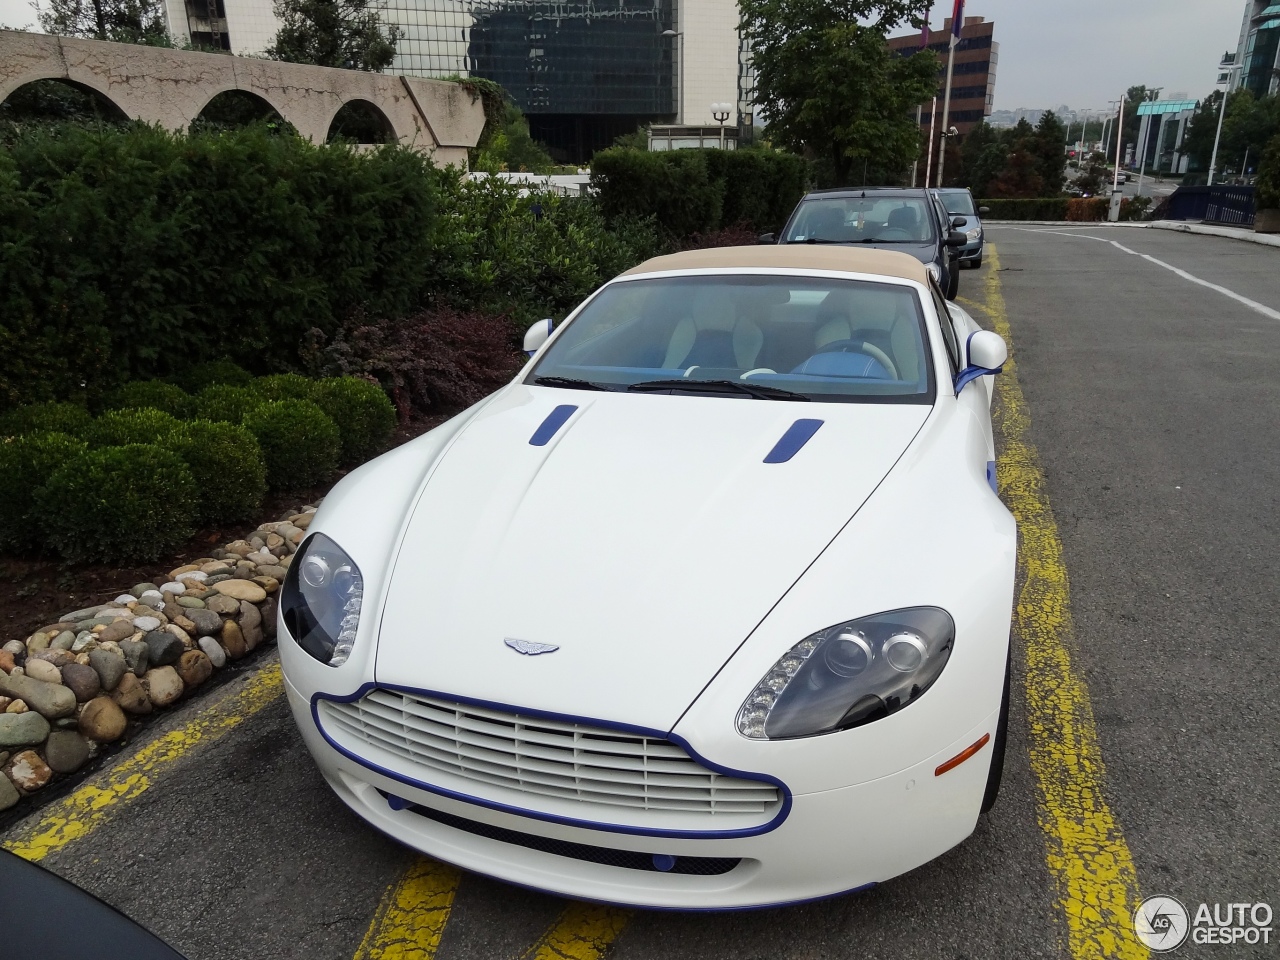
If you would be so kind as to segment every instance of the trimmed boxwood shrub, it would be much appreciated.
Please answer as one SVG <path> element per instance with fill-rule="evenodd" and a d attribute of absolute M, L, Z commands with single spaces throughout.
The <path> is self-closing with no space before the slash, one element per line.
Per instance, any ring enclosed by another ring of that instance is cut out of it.
<path fill-rule="evenodd" d="M 338 464 L 341 445 L 339 429 L 316 403 L 304 400 L 290 399 L 262 404 L 245 416 L 244 425 L 258 439 L 266 466 L 268 485 L 275 490 L 300 490 L 312 488 L 329 480 Z"/>
<path fill-rule="evenodd" d="M 193 535 L 192 519 L 197 507 L 197 488 L 189 468 L 177 454 L 153 445 L 135 444 L 87 450 L 57 468 L 35 497 L 46 544 L 69 560 L 122 562 L 153 560 Z"/>
<path fill-rule="evenodd" d="M 202 523 L 221 523 L 250 519 L 259 508 L 266 490 L 266 471 L 260 447 L 254 435 L 242 426 L 230 423 L 196 420 L 179 425 L 170 438 L 170 447 L 180 455 L 189 468 L 196 483 L 199 499 L 197 518 Z"/>
<path fill-rule="evenodd" d="M 982 214 L 983 220 L 1036 220 L 1063 221 L 1067 219 L 1069 197 L 1050 198 L 1010 199 L 1006 198 L 977 200 L 976 205 L 988 207 L 988 213 Z"/>
<path fill-rule="evenodd" d="M 76 404 L 61 402 L 44 402 L 18 407 L 0 416 L 0 436 L 20 436 L 27 433 L 46 432 L 59 432 L 74 436 L 79 435 L 93 420 L 87 409 Z"/>
<path fill-rule="evenodd" d="M 397 421 L 396 410 L 380 386 L 355 377 L 335 377 L 320 381 L 316 386 L 314 401 L 337 425 L 341 438 L 341 463 L 349 466 L 359 464 L 382 452 L 391 436 Z"/>
<path fill-rule="evenodd" d="M 193 407 L 193 417 L 207 420 L 234 423 L 241 423 L 247 414 L 263 402 L 262 398 L 254 391 L 245 387 L 218 384 L 205 388 L 196 395 Z"/>
<path fill-rule="evenodd" d="M 150 408 L 163 411 L 175 417 L 182 418 L 190 412 L 192 399 L 184 390 L 173 384 L 156 380 L 140 380 L 127 383 L 108 394 L 103 407 L 107 410 Z"/>
<path fill-rule="evenodd" d="M 37 549 L 42 544 L 42 530 L 36 509 L 36 492 L 61 465 L 75 458 L 87 448 L 83 442 L 64 433 L 43 432 L 0 441 L 0 502 L 0 549 L 25 552 Z"/>
<path fill-rule="evenodd" d="M 258 378 L 252 385 L 254 392 L 264 400 L 272 401 L 290 399 L 313 400 L 316 387 L 316 381 L 295 373 L 283 373 L 270 375 Z"/>
<path fill-rule="evenodd" d="M 91 447 L 96 448 L 139 444 L 163 443 L 181 423 L 175 417 L 160 410 L 145 408 L 141 409 L 108 410 L 83 430 L 81 435 Z"/>
<path fill-rule="evenodd" d="M 218 384 L 237 386 L 248 386 L 254 377 L 245 369 L 230 360 L 218 360 L 198 363 L 187 368 L 178 378 L 188 392 L 197 393 L 206 388 Z"/>

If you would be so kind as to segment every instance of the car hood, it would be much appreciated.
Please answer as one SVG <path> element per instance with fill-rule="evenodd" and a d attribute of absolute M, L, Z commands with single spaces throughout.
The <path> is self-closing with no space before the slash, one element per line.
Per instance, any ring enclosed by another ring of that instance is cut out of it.
<path fill-rule="evenodd" d="M 920 429 L 931 407 L 911 404 L 807 404 L 727 398 L 601 393 L 515 386 L 484 408 L 441 454 L 405 524 L 383 607 L 375 671 L 376 682 L 428 690 L 447 695 L 668 731 L 719 669 L 881 482 Z M 822 426 L 789 461 L 765 464 L 764 459 L 798 418 L 822 419 Z M 566 405 L 576 408 L 545 446 L 529 442 L 553 410 Z M 557 646 L 550 654 L 524 655 L 505 643 L 509 639 Z"/>

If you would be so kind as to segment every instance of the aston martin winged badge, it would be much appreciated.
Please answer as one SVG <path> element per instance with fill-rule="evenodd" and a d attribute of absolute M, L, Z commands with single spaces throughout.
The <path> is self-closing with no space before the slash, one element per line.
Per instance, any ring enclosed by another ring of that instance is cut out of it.
<path fill-rule="evenodd" d="M 558 645 L 542 643 L 512 638 L 505 638 L 504 643 L 509 647 L 519 653 L 531 656 L 554 652 L 559 649 Z"/>

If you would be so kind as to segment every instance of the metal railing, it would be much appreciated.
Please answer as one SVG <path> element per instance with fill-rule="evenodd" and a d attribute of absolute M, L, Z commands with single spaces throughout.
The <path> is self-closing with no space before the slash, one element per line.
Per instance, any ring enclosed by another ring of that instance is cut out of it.
<path fill-rule="evenodd" d="M 1188 221 L 1201 221 L 1206 223 L 1245 227 L 1252 227 L 1255 217 L 1255 189 L 1251 186 L 1181 186 L 1160 204 L 1155 213 L 1157 219 Z"/>

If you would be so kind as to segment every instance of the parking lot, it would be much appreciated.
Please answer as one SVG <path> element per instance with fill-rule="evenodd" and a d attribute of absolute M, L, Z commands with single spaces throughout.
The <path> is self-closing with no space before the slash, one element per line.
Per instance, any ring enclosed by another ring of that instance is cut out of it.
<path fill-rule="evenodd" d="M 271 957 L 593 958 L 935 958 L 1147 956 L 1126 927 L 1139 897 L 1166 893 L 1188 904 L 1280 902 L 1280 800 L 1280 703 L 1270 686 L 1278 671 L 1280 497 L 1280 251 L 1225 239 L 1093 225 L 1088 227 L 990 226 L 985 264 L 961 278 L 960 301 L 981 323 L 1010 337 L 1014 361 L 1000 383 L 997 418 L 1001 494 L 1020 519 L 1022 560 L 1015 626 L 1012 719 L 1002 798 L 968 841 L 932 863 L 866 893 L 785 909 L 740 913 L 663 913 L 574 904 L 426 862 L 365 826 L 327 788 L 304 749 L 286 707 L 273 661 L 170 715 L 83 789 L 8 827 L 0 840 L 119 907 L 195 960 Z M 1184 944 L 1179 957 L 1274 956 L 1275 934 L 1269 946 Z"/>

